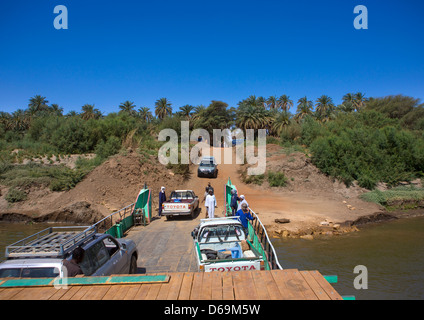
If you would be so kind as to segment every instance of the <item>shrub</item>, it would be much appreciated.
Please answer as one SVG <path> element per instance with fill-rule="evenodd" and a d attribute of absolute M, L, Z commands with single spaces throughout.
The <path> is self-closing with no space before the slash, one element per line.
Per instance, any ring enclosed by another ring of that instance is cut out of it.
<path fill-rule="evenodd" d="M 108 142 L 101 141 L 97 146 L 95 150 L 95 153 L 100 157 L 104 159 L 108 158 L 108 157 L 118 153 L 121 147 L 121 143 L 120 139 L 114 136 L 112 136 L 106 141 Z"/>
<path fill-rule="evenodd" d="M 273 187 L 282 187 L 286 186 L 287 182 L 287 179 L 283 172 L 275 172 L 269 171 L 267 175 L 268 181 L 270 186 Z"/>
<path fill-rule="evenodd" d="M 248 184 L 252 183 L 258 185 L 262 185 L 265 179 L 265 175 L 263 174 L 259 174 L 261 175 L 252 175 L 245 177 L 244 182 Z"/>
<path fill-rule="evenodd" d="M 13 203 L 25 200 L 27 196 L 25 192 L 19 190 L 14 188 L 10 188 L 7 195 L 5 197 L 6 201 L 10 203 Z"/>

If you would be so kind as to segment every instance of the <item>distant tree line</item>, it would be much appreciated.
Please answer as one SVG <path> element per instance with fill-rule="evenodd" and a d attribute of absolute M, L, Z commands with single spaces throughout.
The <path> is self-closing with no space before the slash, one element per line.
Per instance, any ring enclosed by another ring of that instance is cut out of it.
<path fill-rule="evenodd" d="M 39 95 L 30 98 L 27 109 L 19 109 L 11 113 L 0 112 L 0 161 L 8 161 L 12 150 L 21 149 L 28 154 L 56 153 L 63 154 L 95 152 L 105 158 L 118 152 L 123 144 L 132 144 L 146 150 L 157 146 L 153 139 L 161 129 L 170 128 L 180 132 L 180 121 L 185 120 L 190 122 L 190 129 L 203 128 L 212 134 L 212 130 L 236 127 L 243 129 L 267 129 L 268 140 L 286 146 L 296 146 L 310 154 L 313 162 L 322 172 L 342 180 L 348 185 L 357 180 L 361 186 L 372 189 L 379 181 L 394 185 L 400 181 L 422 177 L 424 170 L 424 106 L 418 99 L 401 95 L 378 98 L 367 98 L 361 92 L 344 94 L 341 104 L 336 106 L 331 97 L 323 95 L 313 101 L 305 96 L 295 102 L 287 95 L 264 97 L 249 96 L 231 107 L 223 101 L 214 100 L 207 106 L 185 104 L 174 112 L 170 101 L 166 98 L 157 99 L 152 110 L 146 106 L 138 108 L 133 101 L 125 101 L 117 106 L 117 111 L 105 115 L 91 103 L 83 105 L 80 112 L 71 111 L 65 115 L 59 104 L 50 104 L 46 97 Z M 296 106 L 295 114 L 289 111 Z"/>

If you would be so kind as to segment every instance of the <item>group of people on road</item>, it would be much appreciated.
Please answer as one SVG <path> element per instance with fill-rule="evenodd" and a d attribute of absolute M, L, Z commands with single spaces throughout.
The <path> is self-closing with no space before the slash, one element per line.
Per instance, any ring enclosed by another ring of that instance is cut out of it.
<path fill-rule="evenodd" d="M 253 220 L 255 219 L 251 214 L 248 203 L 243 195 L 237 196 L 237 189 L 232 189 L 231 192 L 232 195 L 230 204 L 232 216 L 238 216 L 244 228 L 247 229 L 248 225 L 248 220 Z M 214 194 L 214 189 L 209 182 L 205 189 L 203 201 L 206 209 L 205 218 L 215 218 L 215 208 L 217 208 L 217 203 L 216 198 Z M 162 211 L 162 203 L 166 201 L 165 187 L 161 187 L 161 191 L 159 193 L 159 209 L 158 214 L 160 218 Z"/>

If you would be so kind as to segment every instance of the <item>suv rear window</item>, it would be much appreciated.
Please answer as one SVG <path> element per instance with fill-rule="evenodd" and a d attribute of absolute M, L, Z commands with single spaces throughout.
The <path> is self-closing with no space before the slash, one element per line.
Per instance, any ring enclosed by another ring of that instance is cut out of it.
<path fill-rule="evenodd" d="M 50 268 L 14 268 L 0 269 L 0 278 L 13 277 L 37 278 L 47 277 L 49 278 L 52 277 L 56 277 L 60 274 L 58 269 L 53 267 L 48 267 Z"/>
<path fill-rule="evenodd" d="M 102 241 L 99 241 L 88 249 L 87 249 L 85 253 L 84 258 L 80 266 L 85 276 L 89 276 L 91 275 L 108 261 L 110 257 L 109 253 Z"/>

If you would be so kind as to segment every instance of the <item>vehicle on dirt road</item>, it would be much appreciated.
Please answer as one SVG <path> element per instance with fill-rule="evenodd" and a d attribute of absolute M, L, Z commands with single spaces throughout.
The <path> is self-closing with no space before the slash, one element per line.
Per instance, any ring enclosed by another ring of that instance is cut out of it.
<path fill-rule="evenodd" d="M 170 199 L 166 201 L 162 204 L 162 215 L 166 216 L 167 220 L 174 216 L 191 216 L 193 219 L 199 207 L 199 199 L 192 190 L 176 190 L 171 192 Z"/>
<path fill-rule="evenodd" d="M 226 217 L 224 218 L 202 219 L 200 223 L 192 232 L 198 267 L 198 271 L 210 272 L 213 271 L 233 271 L 256 270 L 265 270 L 265 261 L 262 254 L 255 248 L 245 231 L 240 221 L 237 217 Z"/>
<path fill-rule="evenodd" d="M 138 255 L 136 244 L 131 239 L 117 239 L 108 234 L 97 233 L 94 226 L 71 226 L 69 227 L 50 227 L 6 247 L 6 261 L 0 263 L 0 278 L 11 277 L 37 278 L 44 277 L 66 277 L 67 275 L 62 263 L 64 259 L 72 260 L 72 251 L 79 246 L 85 250 L 84 260 L 79 264 L 85 276 L 105 276 L 115 274 L 137 273 L 137 261 Z"/>
<path fill-rule="evenodd" d="M 216 178 L 218 175 L 218 171 L 217 164 L 214 157 L 212 156 L 210 157 L 204 157 L 202 158 L 198 168 L 198 177 L 212 177 Z"/>

